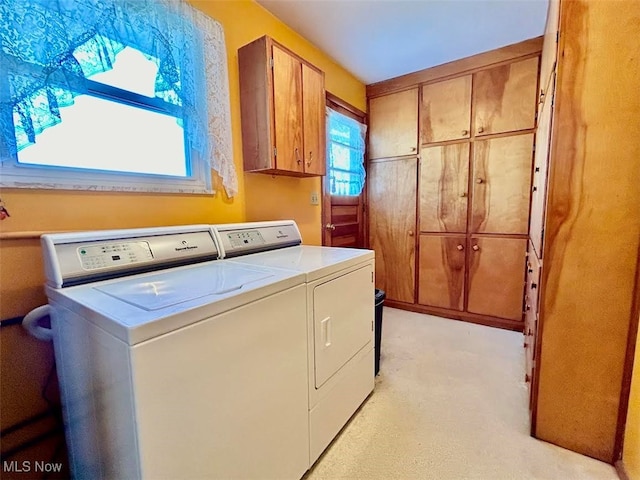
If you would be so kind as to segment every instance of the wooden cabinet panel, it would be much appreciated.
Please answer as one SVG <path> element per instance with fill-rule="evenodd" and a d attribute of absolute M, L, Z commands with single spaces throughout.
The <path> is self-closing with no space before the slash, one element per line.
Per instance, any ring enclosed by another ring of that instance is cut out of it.
<path fill-rule="evenodd" d="M 464 307 L 465 261 L 465 250 L 466 240 L 465 236 L 421 235 L 419 249 L 419 280 L 418 303 L 425 305 L 463 311 Z"/>
<path fill-rule="evenodd" d="M 257 172 L 296 176 L 316 176 L 325 174 L 325 104 L 324 73 L 268 37 L 264 36 L 240 48 L 238 52 L 243 158 L 245 172 Z"/>
<path fill-rule="evenodd" d="M 555 88 L 555 75 L 549 85 L 549 101 L 545 101 L 539 116 L 535 143 L 536 147 L 534 155 L 534 165 L 532 183 L 532 192 L 529 234 L 535 251 L 540 257 L 542 254 L 544 226 L 547 192 L 548 162 L 552 121 L 553 99 Z"/>
<path fill-rule="evenodd" d="M 420 194 L 419 201 L 420 223 L 420 230 L 434 232 L 455 232 L 462 233 L 466 232 L 467 222 L 468 180 L 470 143 L 460 143 L 443 146 L 429 147 L 421 149 L 420 178 L 419 184 Z"/>
<path fill-rule="evenodd" d="M 302 158 L 303 154 L 302 131 L 302 125 L 300 121 L 302 117 L 302 89 L 301 66 L 300 62 L 274 45 L 273 50 L 274 118 L 275 124 L 275 146 L 277 150 L 276 163 L 276 169 L 303 172 Z"/>
<path fill-rule="evenodd" d="M 471 232 L 481 233 L 527 234 L 531 178 L 531 169 L 533 141 L 533 134 L 512 136 L 474 142 L 472 181 L 473 189 L 472 195 Z"/>
<path fill-rule="evenodd" d="M 370 248 L 376 251 L 376 286 L 386 291 L 387 299 L 414 303 L 415 277 L 415 249 L 417 170 L 417 157 L 408 159 L 374 162 L 370 164 L 368 177 L 369 189 Z"/>
<path fill-rule="evenodd" d="M 525 256 L 527 239 L 472 236 L 470 241 L 469 262 L 468 311 L 475 313 L 516 320 L 522 320 L 522 308 Z"/>
<path fill-rule="evenodd" d="M 369 158 L 373 159 L 417 154 L 418 130 L 418 88 L 370 99 L 369 104 Z"/>
<path fill-rule="evenodd" d="M 467 138 L 470 136 L 471 108 L 471 74 L 449 80 L 423 86 L 421 90 L 421 108 L 420 112 L 421 122 L 421 144 Z"/>
<path fill-rule="evenodd" d="M 302 63 L 303 109 L 304 169 L 306 173 L 322 176 L 326 174 L 325 135 L 326 128 L 324 78 L 320 73 Z"/>
<path fill-rule="evenodd" d="M 538 56 L 528 59 L 484 70 L 474 74 L 474 127 L 476 135 L 483 135 L 534 128 L 537 101 Z"/>

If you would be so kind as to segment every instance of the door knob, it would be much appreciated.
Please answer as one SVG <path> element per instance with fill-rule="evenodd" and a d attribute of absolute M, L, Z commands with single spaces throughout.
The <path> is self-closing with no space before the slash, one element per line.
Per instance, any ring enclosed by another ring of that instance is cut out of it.
<path fill-rule="evenodd" d="M 325 226 L 325 229 L 333 231 L 337 228 L 336 227 L 335 225 L 331 223 L 327 223 Z"/>
<path fill-rule="evenodd" d="M 409 230 L 408 233 L 408 235 L 412 237 L 414 236 L 414 232 L 413 230 Z"/>
<path fill-rule="evenodd" d="M 481 184 L 485 181 L 481 178 L 477 178 L 476 181 L 477 184 Z"/>

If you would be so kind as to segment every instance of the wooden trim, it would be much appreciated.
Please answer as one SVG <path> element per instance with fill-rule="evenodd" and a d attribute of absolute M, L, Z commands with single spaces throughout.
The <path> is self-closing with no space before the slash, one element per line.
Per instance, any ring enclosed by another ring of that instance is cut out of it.
<path fill-rule="evenodd" d="M 355 119 L 362 123 L 367 124 L 367 114 L 363 111 L 354 106 L 328 91 L 326 91 L 326 105 L 331 108 Z"/>
<path fill-rule="evenodd" d="M 419 304 L 413 304 L 386 299 L 384 305 L 386 306 L 414 312 L 432 315 L 453 320 L 459 320 L 482 325 L 520 332 L 523 332 L 524 326 L 524 322 L 487 316 L 465 312 L 459 312 L 441 308 L 424 306 Z"/>
<path fill-rule="evenodd" d="M 372 159 L 368 159 L 368 163 L 372 164 L 373 163 L 379 163 L 393 161 L 399 161 L 411 159 L 415 158 L 419 161 L 420 157 L 414 154 L 410 155 L 406 155 L 394 157 L 388 157 Z"/>
<path fill-rule="evenodd" d="M 618 475 L 620 479 L 621 480 L 631 480 L 631 478 L 628 473 L 622 460 L 619 460 L 614 463 L 614 466 Z"/>
<path fill-rule="evenodd" d="M 494 50 L 411 73 L 373 84 L 367 85 L 366 90 L 368 98 L 379 96 L 402 90 L 437 79 L 472 73 L 476 70 L 488 67 L 502 62 L 509 61 L 522 57 L 539 55 L 542 50 L 543 37 L 539 36 L 528 40 Z"/>
<path fill-rule="evenodd" d="M 636 267 L 636 276 L 634 288 L 635 293 L 631 309 L 626 351 L 623 371 L 617 427 L 614 446 L 614 460 L 621 460 L 622 456 L 629 402 L 637 338 L 640 314 L 640 245 L 639 243 Z"/>

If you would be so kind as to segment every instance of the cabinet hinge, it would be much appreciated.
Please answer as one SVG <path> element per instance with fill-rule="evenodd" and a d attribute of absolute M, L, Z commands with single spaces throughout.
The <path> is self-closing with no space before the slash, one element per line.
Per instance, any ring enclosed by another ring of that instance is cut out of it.
<path fill-rule="evenodd" d="M 371 282 L 374 283 L 374 272 L 371 272 Z"/>
<path fill-rule="evenodd" d="M 560 42 L 559 41 L 560 32 L 558 30 L 556 33 L 556 43 Z"/>
<path fill-rule="evenodd" d="M 374 321 L 372 321 L 371 324 L 371 331 L 374 331 Z"/>
<path fill-rule="evenodd" d="M 274 158 L 277 156 L 277 149 L 275 146 L 273 150 Z"/>
<path fill-rule="evenodd" d="M 272 68 L 274 67 L 274 60 L 272 56 L 270 59 L 269 57 L 269 67 Z"/>

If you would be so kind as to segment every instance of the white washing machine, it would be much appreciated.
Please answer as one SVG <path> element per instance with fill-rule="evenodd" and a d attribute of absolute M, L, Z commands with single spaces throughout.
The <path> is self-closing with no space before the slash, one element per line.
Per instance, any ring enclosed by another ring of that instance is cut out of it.
<path fill-rule="evenodd" d="M 226 260 L 246 265 L 284 269 L 305 274 L 309 352 L 309 397 L 310 465 L 313 464 L 374 388 L 374 252 L 370 250 L 332 247 L 307 246 L 301 245 L 301 235 L 294 221 L 275 221 L 238 224 L 214 225 Z"/>
<path fill-rule="evenodd" d="M 309 467 L 306 297 L 303 275 L 297 272 L 220 261 L 216 237 L 209 225 L 48 235 L 42 237 L 45 258 L 51 327 L 62 398 L 71 469 L 75 478 L 93 479 L 299 479 Z M 30 317 L 29 328 L 42 338 L 42 328 Z"/>

